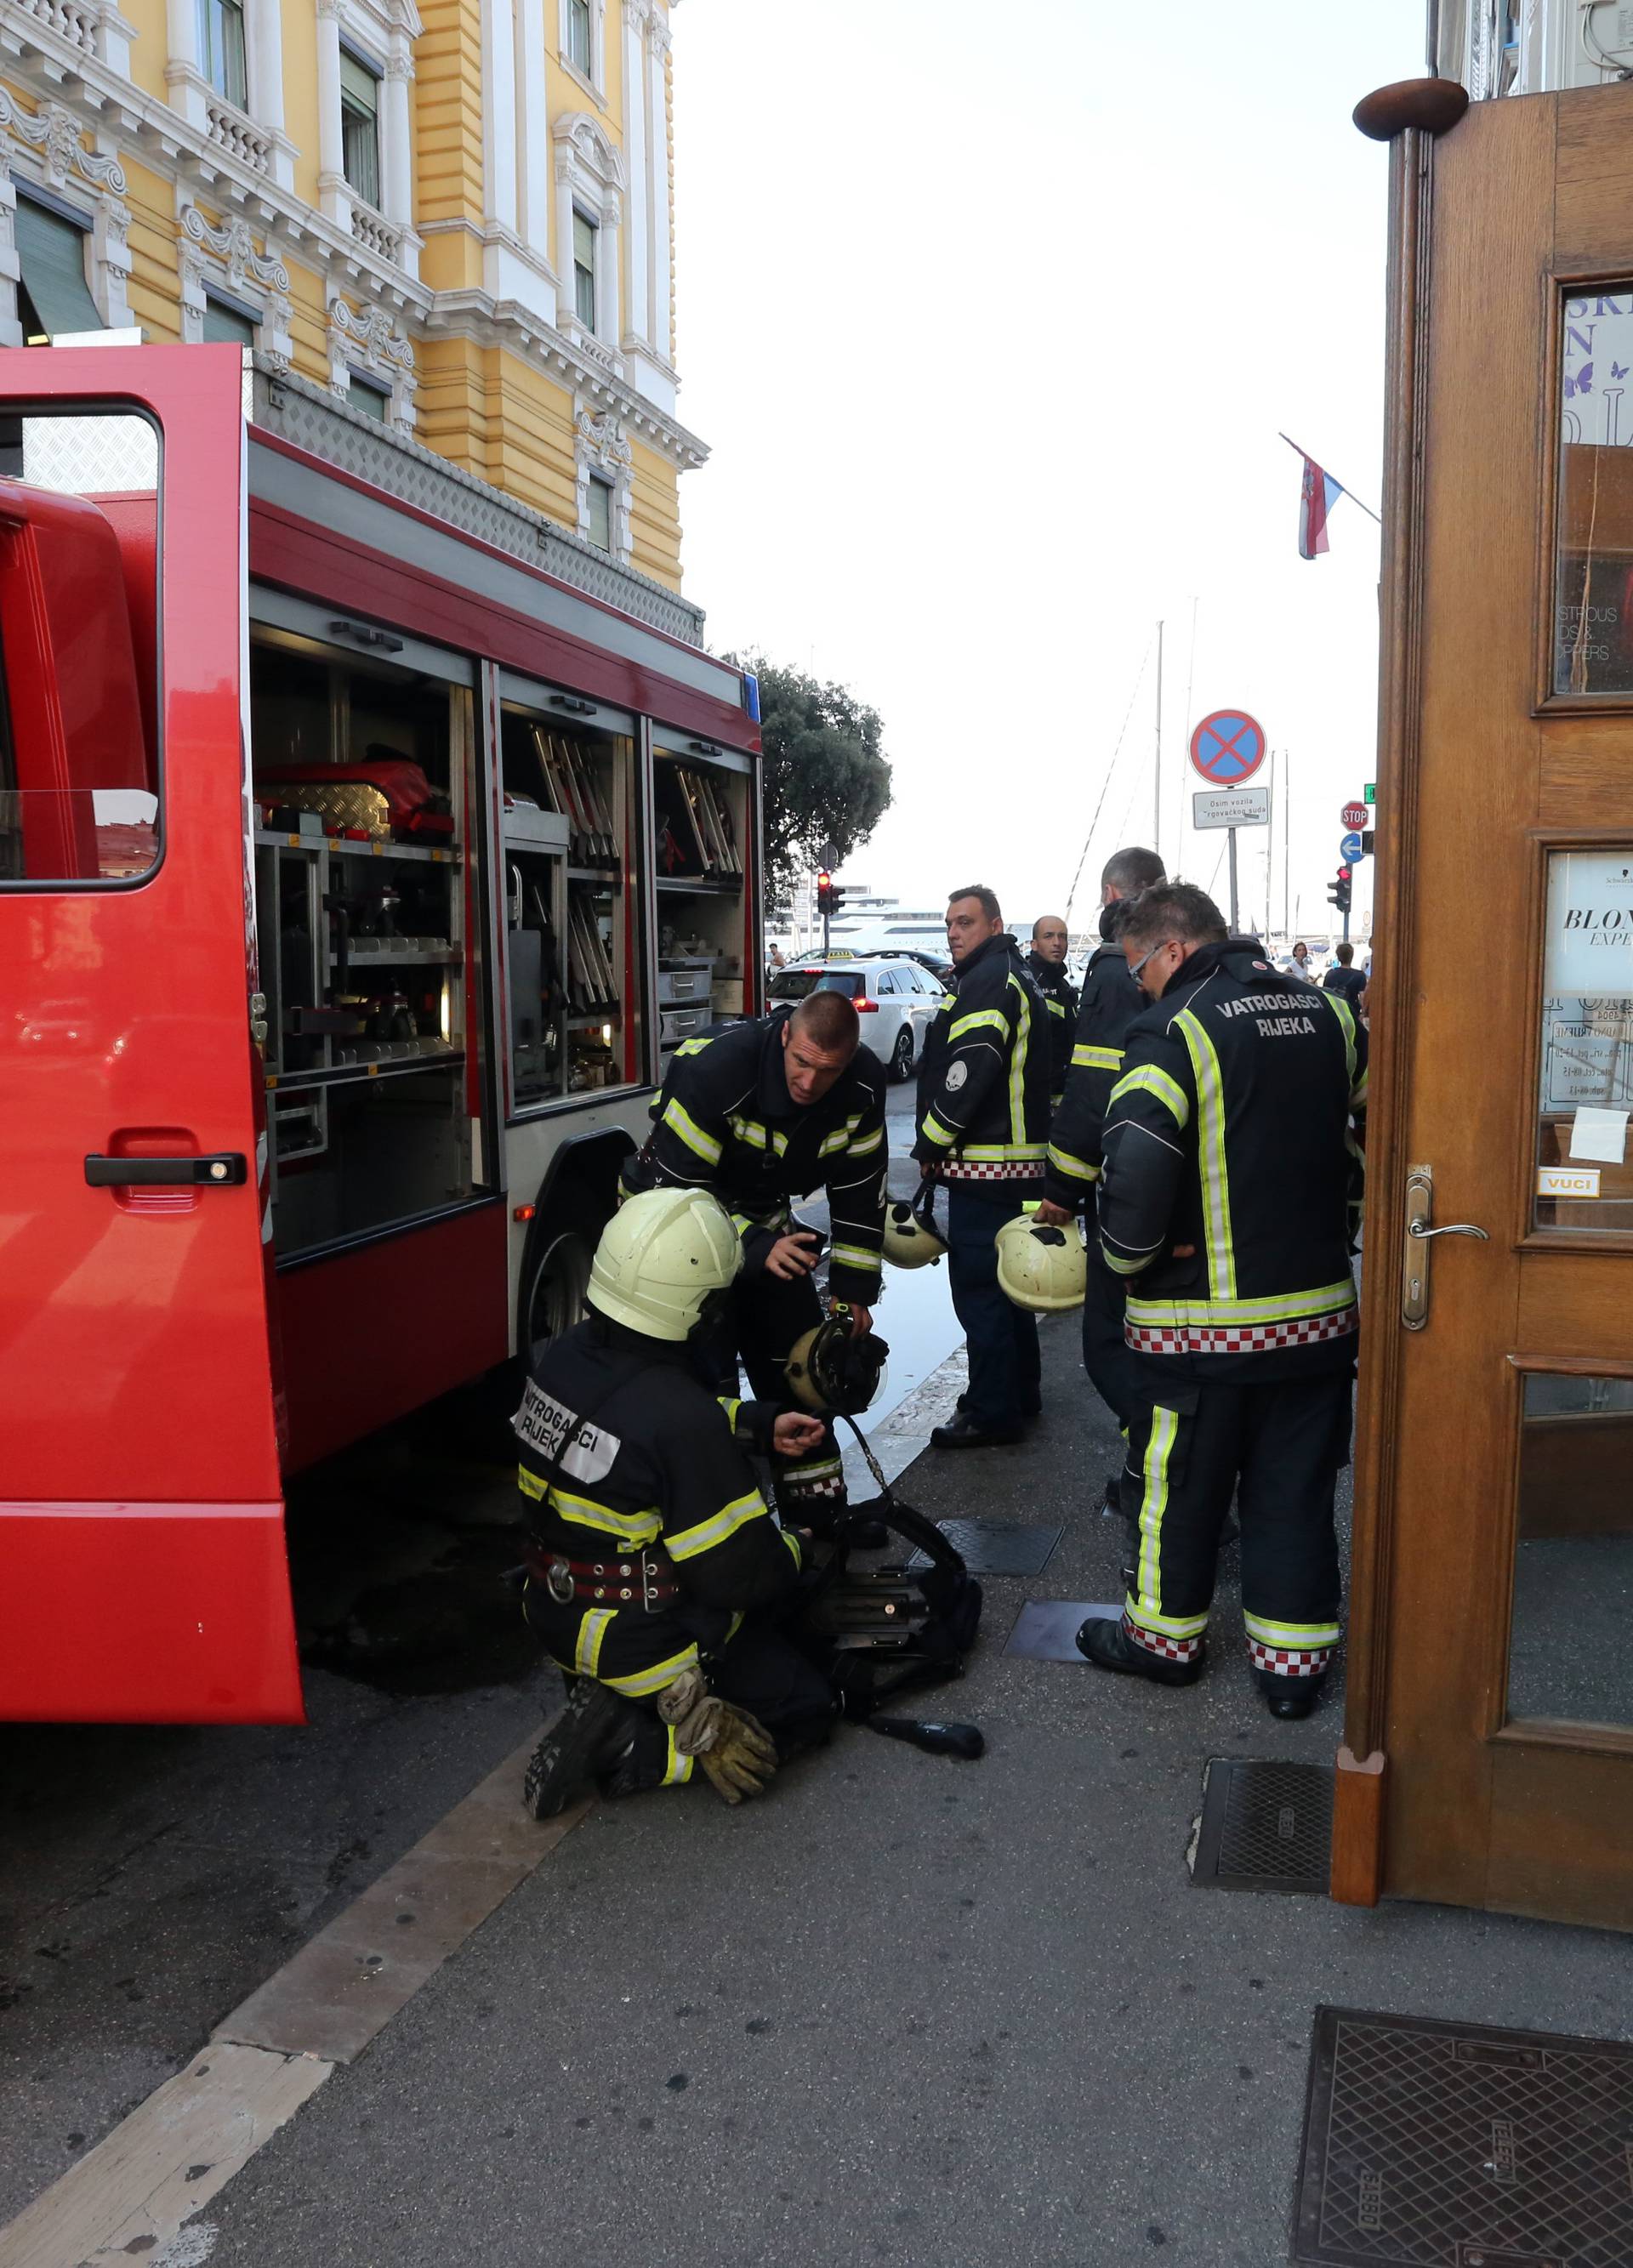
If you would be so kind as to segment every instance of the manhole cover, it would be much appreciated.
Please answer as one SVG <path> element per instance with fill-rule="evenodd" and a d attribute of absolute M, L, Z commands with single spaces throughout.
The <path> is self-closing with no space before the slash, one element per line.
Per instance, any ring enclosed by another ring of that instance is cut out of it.
<path fill-rule="evenodd" d="M 1326 1892 L 1328 1885 L 1333 1799 L 1333 1769 L 1328 1765 L 1216 1758 L 1210 1764 L 1193 1875 L 1193 1885 L 1259 1890 Z"/>
<path fill-rule="evenodd" d="M 1023 1576 L 1041 1572 L 1062 1533 L 1062 1525 L 1026 1525 L 994 1520 L 973 1519 L 942 1521 L 935 1524 L 960 1552 L 971 1573 Z M 920 1572 L 931 1563 L 922 1552 L 916 1552 L 908 1563 L 910 1571 Z"/>
<path fill-rule="evenodd" d="M 1334 2268 L 1625 2268 L 1633 2258 L 1633 2049 L 1607 2042 L 1324 2007 L 1317 2010 L 1291 2259 Z"/>

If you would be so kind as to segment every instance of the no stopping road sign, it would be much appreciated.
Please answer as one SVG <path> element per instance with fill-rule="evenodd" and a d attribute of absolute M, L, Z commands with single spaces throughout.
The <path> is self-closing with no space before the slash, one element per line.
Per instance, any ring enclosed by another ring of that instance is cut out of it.
<path fill-rule="evenodd" d="M 1207 715 L 1195 727 L 1190 740 L 1190 762 L 1202 777 L 1216 786 L 1237 786 L 1252 776 L 1266 759 L 1267 745 L 1263 728 L 1249 713 L 1238 710 L 1222 710 Z"/>

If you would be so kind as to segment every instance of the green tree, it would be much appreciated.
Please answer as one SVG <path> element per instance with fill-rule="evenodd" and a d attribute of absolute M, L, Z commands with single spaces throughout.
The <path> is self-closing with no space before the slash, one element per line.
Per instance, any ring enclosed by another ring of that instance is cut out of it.
<path fill-rule="evenodd" d="M 820 846 L 831 840 L 841 860 L 866 841 L 891 802 L 890 765 L 882 751 L 883 719 L 841 685 L 820 682 L 802 673 L 750 654 L 727 657 L 757 674 L 760 690 L 764 841 L 769 895 L 788 890 L 799 869 L 816 864 Z"/>

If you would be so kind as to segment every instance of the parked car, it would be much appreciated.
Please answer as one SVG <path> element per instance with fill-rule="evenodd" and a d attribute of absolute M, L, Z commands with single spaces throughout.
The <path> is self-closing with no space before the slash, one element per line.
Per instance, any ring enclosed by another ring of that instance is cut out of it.
<path fill-rule="evenodd" d="M 936 977 L 913 958 L 904 955 L 860 957 L 841 953 L 803 956 L 774 976 L 768 992 L 771 1002 L 800 1000 L 815 990 L 836 991 L 853 1000 L 861 1016 L 878 1015 L 877 1026 L 864 1026 L 863 1038 L 893 1078 L 909 1077 L 921 1051 L 924 1035 L 939 1005 L 944 990 Z"/>

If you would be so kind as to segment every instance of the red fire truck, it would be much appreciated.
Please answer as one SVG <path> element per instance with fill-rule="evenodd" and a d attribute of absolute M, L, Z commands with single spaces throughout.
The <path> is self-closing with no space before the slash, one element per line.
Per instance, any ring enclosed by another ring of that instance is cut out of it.
<path fill-rule="evenodd" d="M 271 1721 L 302 1713 L 283 1525 L 284 1476 L 514 1356 L 575 1315 L 620 1160 L 639 1138 L 667 1050 L 708 1020 L 761 1005 L 757 703 L 753 681 L 687 642 L 246 418 L 237 349 L 107 347 L 0 352 L 0 1719 Z M 422 494 L 460 480 L 410 450 Z"/>

